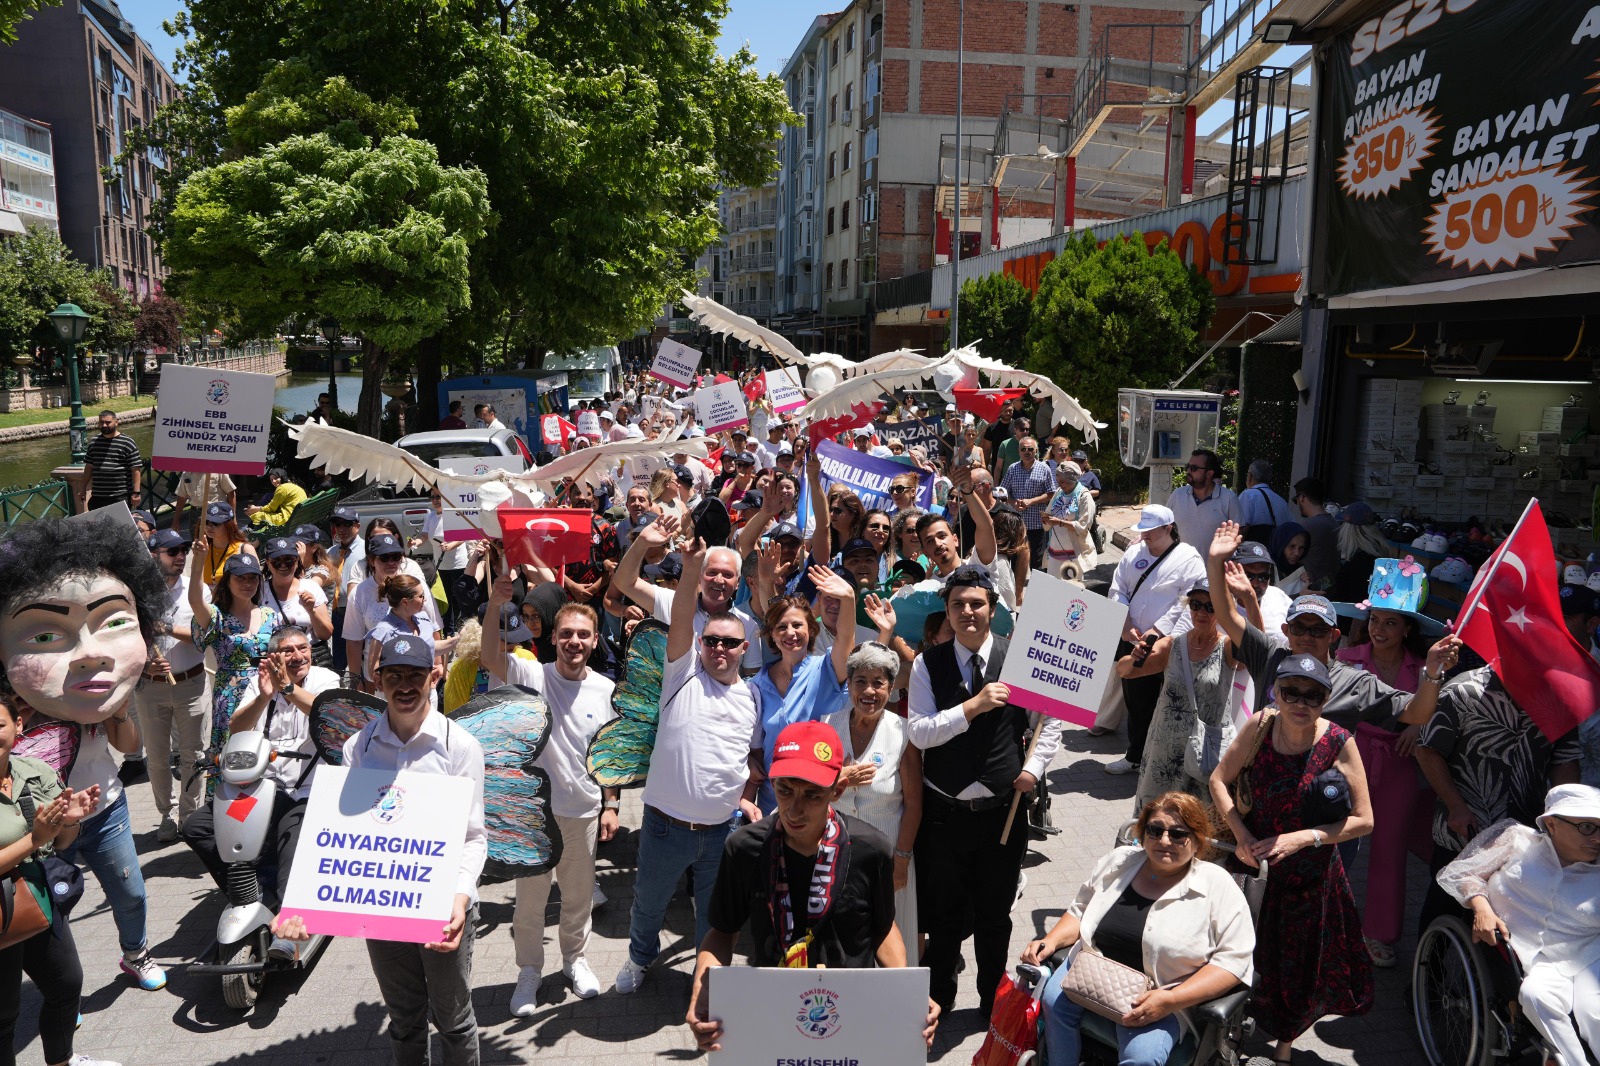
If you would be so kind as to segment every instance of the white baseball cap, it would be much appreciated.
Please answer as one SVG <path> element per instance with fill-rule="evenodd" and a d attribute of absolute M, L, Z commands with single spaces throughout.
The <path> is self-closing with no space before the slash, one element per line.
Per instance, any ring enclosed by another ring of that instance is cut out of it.
<path fill-rule="evenodd" d="M 1175 516 L 1171 509 L 1163 505 L 1151 504 L 1143 507 L 1140 519 L 1132 528 L 1133 532 L 1144 533 L 1175 524 Z"/>

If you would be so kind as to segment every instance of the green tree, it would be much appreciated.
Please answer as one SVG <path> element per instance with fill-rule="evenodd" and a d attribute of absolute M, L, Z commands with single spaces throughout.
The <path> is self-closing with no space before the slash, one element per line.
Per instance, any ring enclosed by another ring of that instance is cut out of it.
<path fill-rule="evenodd" d="M 390 351 L 410 349 L 442 330 L 453 313 L 469 308 L 469 249 L 483 234 L 489 215 L 483 175 L 475 170 L 442 166 L 433 145 L 397 132 L 413 124 L 404 108 L 378 104 L 334 78 L 313 85 L 297 64 L 278 67 L 262 89 L 228 114 L 226 161 L 191 174 L 179 190 L 171 212 L 165 255 L 172 272 L 171 287 L 181 296 L 233 310 L 240 332 L 261 333 L 308 308 L 339 319 L 343 328 L 364 338 L 365 378 L 357 417 L 363 431 L 376 434 L 382 402 L 380 390 Z"/>
<path fill-rule="evenodd" d="M 55 351 L 59 344 L 46 315 L 62 302 L 73 302 L 91 316 L 81 351 L 121 348 L 131 336 L 132 298 L 104 273 L 92 271 L 76 260 L 55 233 L 30 228 L 26 234 L 0 242 L 0 357 L 16 352 Z"/>
<path fill-rule="evenodd" d="M 7 45 L 15 43 L 17 39 L 17 26 L 23 21 L 31 17 L 30 11 L 60 5 L 61 0 L 0 0 L 0 45 Z"/>
<path fill-rule="evenodd" d="M 1016 366 L 1021 366 L 1027 354 L 1027 339 L 1032 309 L 1032 297 L 1026 287 L 1011 274 L 992 274 L 964 282 L 960 293 L 959 324 L 962 344 L 977 343 L 980 355 Z"/>
<path fill-rule="evenodd" d="M 174 350 L 182 343 L 185 310 L 181 302 L 163 292 L 141 303 L 134 325 L 133 344 L 143 350 L 162 348 Z"/>
<path fill-rule="evenodd" d="M 187 41 L 178 63 L 192 82 L 183 99 L 165 109 L 155 139 L 170 146 L 176 186 L 194 169 L 218 163 L 231 149 L 230 112 L 257 91 L 283 57 L 292 57 L 317 79 L 339 78 L 369 99 L 401 105 L 416 118 L 416 136 L 437 146 L 442 164 L 482 170 L 492 211 L 486 236 L 471 248 L 471 314 L 461 313 L 418 350 L 420 372 L 485 346 L 498 352 L 504 323 L 514 322 L 511 350 L 534 354 L 623 338 L 650 322 L 691 277 L 693 258 L 719 235 L 714 199 L 718 183 L 760 185 L 775 169 L 775 140 L 789 114 L 780 80 L 756 75 L 748 52 L 722 59 L 716 43 L 727 0 L 680 0 L 671 4 L 616 0 L 348 0 L 337 4 L 291 0 L 265 6 L 253 0 L 193 0 L 173 26 Z M 158 233 L 169 238 L 174 219 L 158 216 Z M 263 107 L 259 121 L 270 125 L 278 113 Z"/>
<path fill-rule="evenodd" d="M 1043 271 L 1027 336 L 1028 368 L 1046 374 L 1078 398 L 1100 421 L 1114 422 L 1117 389 L 1131 387 L 1164 387 L 1198 355 L 1201 335 L 1215 311 L 1215 299 L 1207 279 L 1186 265 L 1163 243 L 1148 253 L 1141 234 L 1109 240 L 1102 248 L 1090 232 L 1068 241 L 1063 251 Z M 1112 476 L 1121 470 L 1115 449 L 1102 449 L 1095 461 Z"/>

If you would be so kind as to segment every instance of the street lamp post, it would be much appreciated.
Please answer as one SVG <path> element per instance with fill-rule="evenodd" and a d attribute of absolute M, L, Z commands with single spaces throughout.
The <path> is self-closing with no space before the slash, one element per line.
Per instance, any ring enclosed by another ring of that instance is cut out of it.
<path fill-rule="evenodd" d="M 336 369 L 336 353 L 340 344 L 341 334 L 338 321 L 332 318 L 324 318 L 319 323 L 319 329 L 327 344 L 329 367 L 329 389 L 330 409 L 339 410 Z"/>
<path fill-rule="evenodd" d="M 63 303 L 47 315 L 59 339 L 65 347 L 69 378 L 70 402 L 69 433 L 71 463 L 80 465 L 86 461 L 86 424 L 83 414 L 76 354 L 77 345 L 82 341 L 91 317 L 74 303 Z"/>
<path fill-rule="evenodd" d="M 964 0 L 958 0 L 957 73 L 955 130 L 956 149 L 955 166 L 955 200 L 952 245 L 952 281 L 949 346 L 953 349 L 959 347 L 959 298 L 961 283 L 959 274 L 961 258 L 961 227 L 964 189 L 962 184 L 964 147 L 962 137 L 964 62 Z"/>

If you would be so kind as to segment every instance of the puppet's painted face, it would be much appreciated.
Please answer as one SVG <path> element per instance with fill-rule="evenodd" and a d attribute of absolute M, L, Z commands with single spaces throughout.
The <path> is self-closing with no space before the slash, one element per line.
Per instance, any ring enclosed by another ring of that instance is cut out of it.
<path fill-rule="evenodd" d="M 85 724 L 99 723 L 121 709 L 132 694 L 147 659 L 147 647 L 140 630 L 132 594 L 121 580 L 105 571 L 67 576 L 50 589 L 16 599 L 0 619 L 0 651 L 10 683 L 21 700 L 36 710 L 62 720 Z"/>

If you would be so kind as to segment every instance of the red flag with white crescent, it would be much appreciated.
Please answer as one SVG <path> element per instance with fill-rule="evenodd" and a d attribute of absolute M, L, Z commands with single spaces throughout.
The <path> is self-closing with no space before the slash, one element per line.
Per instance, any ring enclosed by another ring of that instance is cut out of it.
<path fill-rule="evenodd" d="M 957 411 L 970 412 L 990 423 L 998 419 L 1002 406 L 1008 401 L 1020 398 L 1027 394 L 1027 389 L 1022 387 L 998 388 L 962 388 L 958 387 L 951 390 Z"/>
<path fill-rule="evenodd" d="M 1464 601 L 1465 607 L 1457 627 L 1458 636 L 1490 665 L 1516 703 L 1552 742 L 1561 738 L 1600 707 L 1600 666 L 1569 632 L 1561 610 L 1560 581 L 1549 531 L 1537 501 L 1532 501 L 1511 535 L 1481 568 Z"/>
<path fill-rule="evenodd" d="M 526 564 L 548 568 L 557 568 L 570 562 L 588 561 L 591 553 L 592 513 L 586 509 L 551 509 L 517 508 L 502 506 L 496 512 L 502 530 L 507 559 L 513 566 Z"/>
<path fill-rule="evenodd" d="M 850 409 L 842 414 L 829 418 L 812 421 L 806 429 L 813 448 L 821 441 L 832 439 L 842 432 L 870 424 L 886 405 L 886 401 L 882 399 L 871 401 L 854 403 Z"/>

